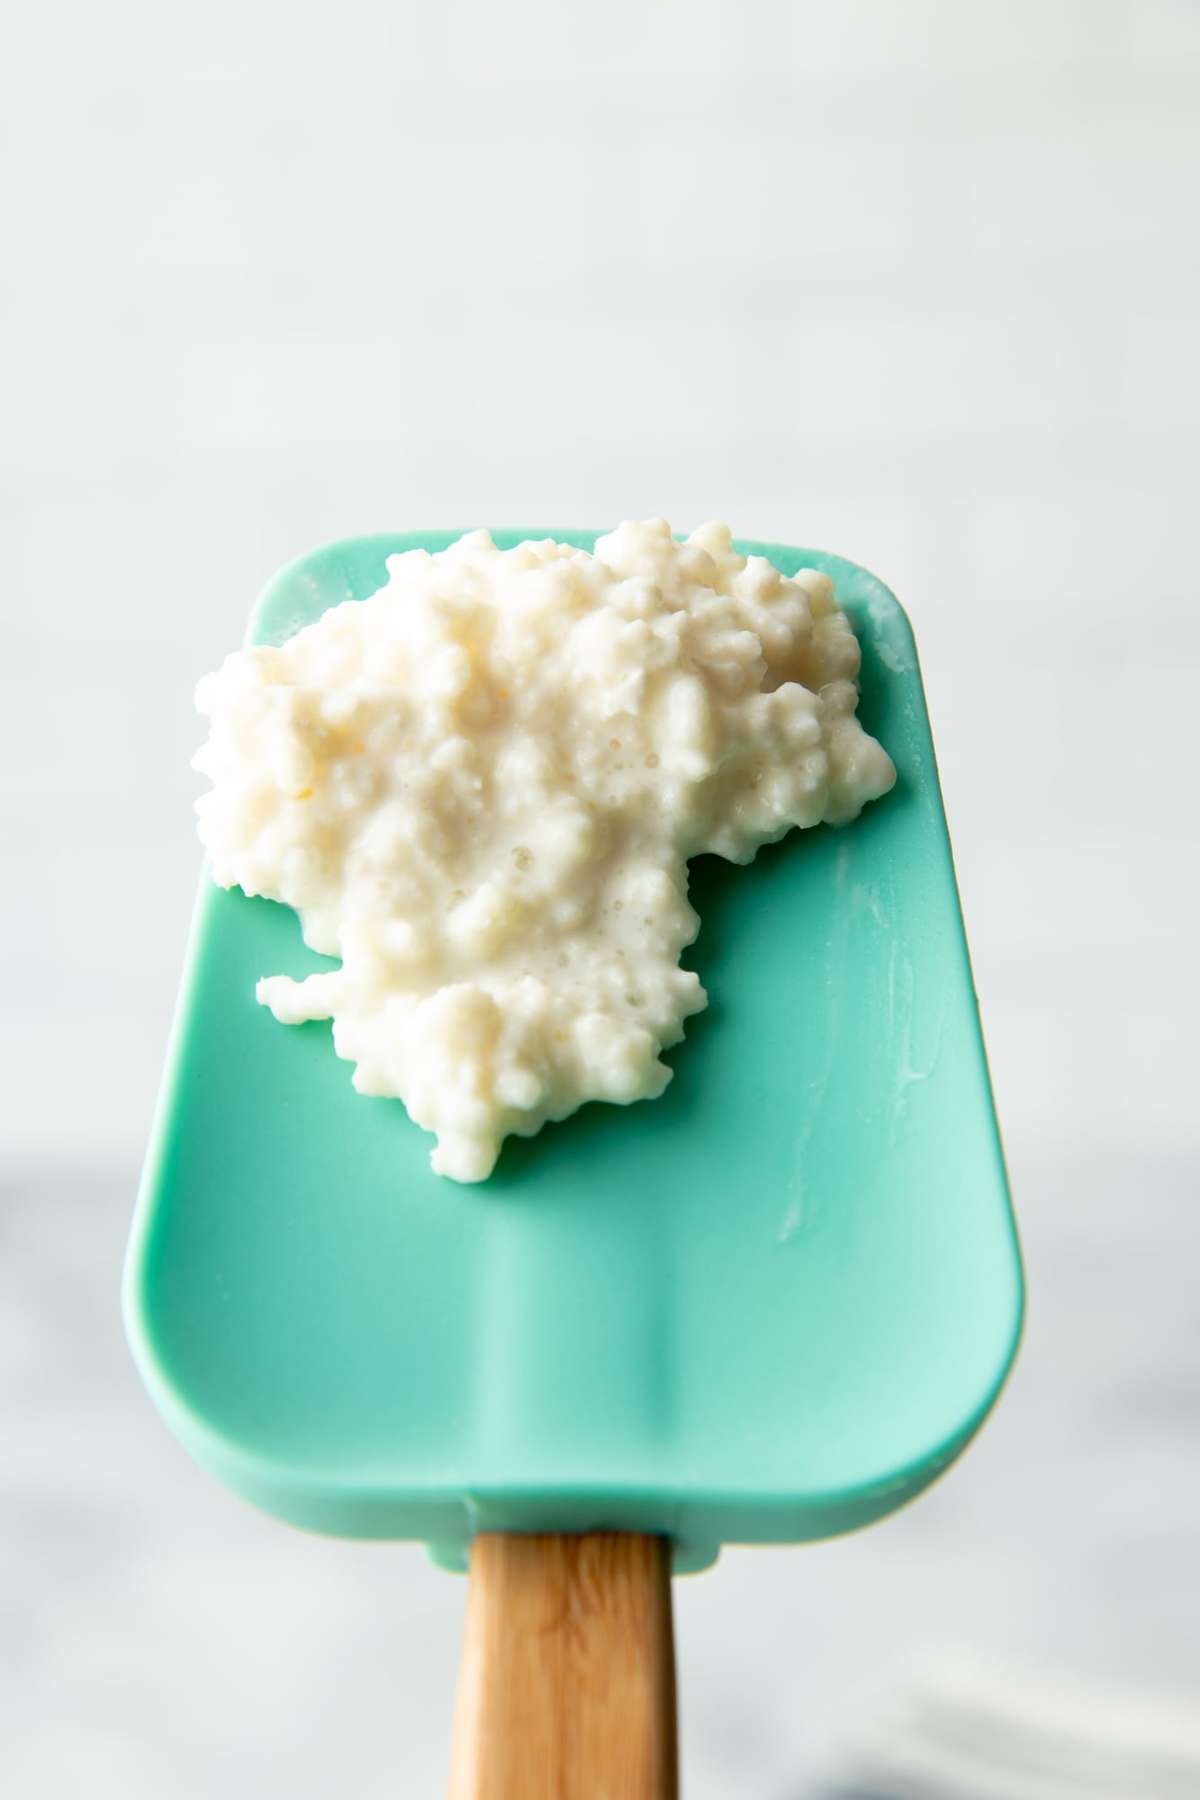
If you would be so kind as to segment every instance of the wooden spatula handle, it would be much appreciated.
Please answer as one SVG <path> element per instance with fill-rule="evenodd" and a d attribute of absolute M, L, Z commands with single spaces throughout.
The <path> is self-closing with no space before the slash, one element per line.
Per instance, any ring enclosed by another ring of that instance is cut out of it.
<path fill-rule="evenodd" d="M 472 1545 L 464 1642 L 455 1720 L 450 1800 L 675 1800 L 677 1793 L 675 1694 L 669 1546 L 665 1540 L 633 1534 L 599 1533 L 575 1536 L 482 1534 Z"/>

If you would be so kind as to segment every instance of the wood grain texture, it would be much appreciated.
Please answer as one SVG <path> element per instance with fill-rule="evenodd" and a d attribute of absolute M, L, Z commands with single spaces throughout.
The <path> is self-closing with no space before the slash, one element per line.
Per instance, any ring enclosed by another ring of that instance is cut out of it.
<path fill-rule="evenodd" d="M 670 1549 L 665 1540 L 631 1534 L 599 1533 L 576 1536 L 483 1534 L 473 1542 L 450 1783 L 450 1800 L 675 1800 L 677 1793 L 675 1681 L 670 1586 Z"/>

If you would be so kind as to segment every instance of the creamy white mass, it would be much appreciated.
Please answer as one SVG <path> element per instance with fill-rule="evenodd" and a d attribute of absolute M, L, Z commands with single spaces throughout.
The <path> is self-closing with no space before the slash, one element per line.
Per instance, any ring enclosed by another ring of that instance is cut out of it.
<path fill-rule="evenodd" d="M 211 735 L 194 763 L 214 784 L 196 805 L 216 882 L 287 903 L 299 914 L 306 943 L 342 964 L 299 981 L 278 974 L 259 981 L 257 995 L 283 1023 L 326 1018 L 361 1094 L 399 1096 L 415 1122 L 436 1135 L 433 1169 L 460 1182 L 486 1178 L 508 1133 L 529 1135 L 594 1098 L 620 1103 L 657 1096 L 671 1077 L 658 1052 L 681 1039 L 684 1019 L 707 1003 L 696 975 L 677 964 L 700 924 L 687 899 L 687 858 L 708 851 L 740 863 L 793 827 L 846 822 L 894 783 L 893 763 L 856 720 L 859 646 L 827 576 L 808 570 L 786 578 L 766 559 L 735 554 L 727 527 L 710 523 L 677 544 L 665 520 L 623 524 L 588 552 L 546 539 L 503 551 L 479 531 L 435 555 L 414 550 L 389 559 L 387 584 L 368 600 L 338 605 L 279 647 L 243 648 L 198 685 L 197 702 Z"/>

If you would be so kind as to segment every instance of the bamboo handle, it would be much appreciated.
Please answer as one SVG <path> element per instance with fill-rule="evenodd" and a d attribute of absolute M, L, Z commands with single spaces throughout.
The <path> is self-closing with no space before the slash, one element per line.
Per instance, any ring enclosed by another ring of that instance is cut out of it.
<path fill-rule="evenodd" d="M 669 1546 L 666 1540 L 633 1534 L 597 1533 L 577 1536 L 481 1534 L 473 1543 L 450 1782 L 450 1800 L 677 1800 L 675 1693 Z"/>

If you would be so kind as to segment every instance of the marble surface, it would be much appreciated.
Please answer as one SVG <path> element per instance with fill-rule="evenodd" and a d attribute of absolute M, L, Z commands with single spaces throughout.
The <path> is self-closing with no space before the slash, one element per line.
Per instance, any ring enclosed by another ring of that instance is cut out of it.
<path fill-rule="evenodd" d="M 0 669 L 0 829 L 34 872 L 0 887 L 5 964 L 0 1076 L 0 1786 L 25 1800 L 436 1794 L 443 1776 L 463 1588 L 409 1548 L 324 1544 L 260 1520 L 193 1470 L 144 1400 L 120 1340 L 116 1278 L 195 886 L 192 684 L 237 640 L 254 593 L 285 558 L 341 532 L 427 524 L 595 524 L 665 510 L 680 528 L 721 513 L 743 534 L 840 550 L 877 571 L 908 605 L 919 643 L 1032 1284 L 1028 1344 L 1002 1408 L 962 1467 L 904 1515 L 856 1539 L 792 1552 L 735 1552 L 677 1592 L 686 1770 L 690 1800 L 1111 1795 L 1200 1794 L 1188 1724 L 1200 1683 L 1200 1398 L 1196 895 L 1199 890 L 1195 476 L 1200 435 L 1199 14 L 1189 0 L 852 0 L 836 7 L 757 0 L 346 1 L 337 12 L 276 0 L 164 8 L 148 0 L 12 0 L 0 10 L 0 504 L 8 604 Z M 1027 1747 L 1023 1774 L 1005 1771 L 998 1747 Z"/>
<path fill-rule="evenodd" d="M 684 1763 L 689 1796 L 815 1797 L 867 1770 L 878 1794 L 941 1794 L 922 1774 L 937 1734 L 900 1704 L 915 1678 L 938 1693 L 938 1672 L 975 1668 L 1006 1720 L 1031 1685 L 1045 1706 L 1081 1687 L 1096 1704 L 1070 1745 L 1124 1707 L 1154 1707 L 1149 1740 L 1164 1753 L 1181 1737 L 1192 1786 L 1137 1786 L 1139 1800 L 1200 1792 L 1200 1749 L 1184 1727 L 1200 1685 L 1195 1573 L 1200 1564 L 1200 1330 L 1195 1299 L 1197 1161 L 1142 1157 L 1133 1162 L 1083 1155 L 1015 1163 L 1033 1297 L 1026 1344 L 1002 1407 L 964 1462 L 916 1506 L 858 1537 L 790 1551 L 727 1550 L 712 1572 L 676 1583 Z M 360 1546 L 299 1535 L 260 1517 L 195 1470 L 148 1406 L 121 1340 L 116 1291 L 134 1174 L 115 1179 L 8 1179 L 0 1196 L 0 1385 L 6 1451 L 0 1493 L 1 1768 L 22 1800 L 55 1800 L 85 1777 L 91 1794 L 156 1797 L 436 1793 L 443 1778 L 464 1587 L 410 1546 Z M 1007 1800 L 1077 1791 L 1013 1781 Z M 992 1794 L 961 1779 L 951 1794 Z M 988 1737 L 979 1727 L 979 1758 L 986 1773 Z"/>

